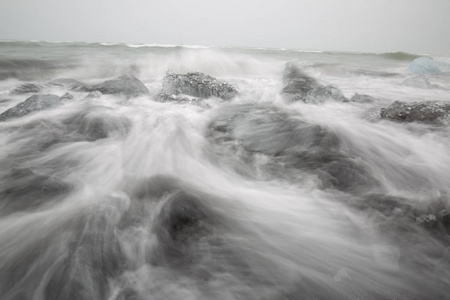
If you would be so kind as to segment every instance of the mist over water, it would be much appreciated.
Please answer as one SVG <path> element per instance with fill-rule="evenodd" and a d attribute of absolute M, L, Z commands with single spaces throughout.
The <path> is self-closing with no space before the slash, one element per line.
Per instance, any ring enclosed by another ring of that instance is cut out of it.
<path fill-rule="evenodd" d="M 371 54 L 304 52 L 291 50 L 105 45 L 97 44 L 0 42 L 0 114 L 36 93 L 62 96 L 69 92 L 74 98 L 63 100 L 63 105 L 0 123 L 0 299 L 7 299 L 313 299 L 447 299 L 450 285 L 450 171 L 450 126 L 415 123 L 398 123 L 378 118 L 380 110 L 398 99 L 407 102 L 436 100 L 449 101 L 450 80 L 447 74 L 419 76 L 408 73 L 408 64 L 418 56 L 403 53 Z M 162 79 L 167 71 L 178 73 L 202 72 L 234 84 L 240 94 L 228 101 L 212 97 L 198 105 L 158 101 Z M 339 102 L 331 100 L 319 104 L 286 101 L 281 94 L 285 65 L 292 61 L 320 83 L 335 85 L 349 99 L 356 94 L 370 96 L 372 100 L 364 102 Z M 122 75 L 134 75 L 149 89 L 149 94 L 128 99 L 121 96 L 71 90 L 68 81 L 53 81 L 64 77 L 94 84 Z M 23 83 L 35 83 L 37 92 L 17 92 Z"/>

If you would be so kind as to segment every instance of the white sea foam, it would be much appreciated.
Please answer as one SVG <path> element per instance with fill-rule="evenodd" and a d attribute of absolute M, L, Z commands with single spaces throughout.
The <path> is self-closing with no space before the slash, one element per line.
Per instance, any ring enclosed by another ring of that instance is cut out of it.
<path fill-rule="evenodd" d="M 435 86 L 428 89 L 401 84 L 408 77 L 407 62 L 369 55 L 283 50 L 233 49 L 152 45 L 92 44 L 30 49 L 18 43 L 15 47 L 25 61 L 46 52 L 52 68 L 38 70 L 33 66 L 13 69 L 15 78 L 0 81 L 0 113 L 26 99 L 30 94 L 8 94 L 18 85 L 29 81 L 43 85 L 43 91 L 61 96 L 67 91 L 75 97 L 57 108 L 0 123 L 0 287 L 0 298 L 5 299 L 318 299 L 442 299 L 447 295 L 450 275 L 448 256 L 448 199 L 450 152 L 450 127 L 416 123 L 398 123 L 379 119 L 379 110 L 396 100 L 449 100 L 447 77 L 427 77 Z M 201 71 L 232 83 L 240 93 L 228 102 L 216 98 L 206 99 L 204 105 L 157 102 L 162 78 L 167 70 L 179 73 Z M 349 98 L 356 92 L 373 96 L 373 102 L 362 103 L 329 101 L 318 105 L 287 101 L 281 94 L 284 65 L 289 61 L 296 61 L 306 73 L 324 85 L 334 84 Z M 47 84 L 50 79 L 69 77 L 88 83 L 95 83 L 124 74 L 135 75 L 149 88 L 150 94 L 130 99 L 115 95 L 95 94 Z M 12 60 L 7 51 L 0 48 L 1 59 Z"/>

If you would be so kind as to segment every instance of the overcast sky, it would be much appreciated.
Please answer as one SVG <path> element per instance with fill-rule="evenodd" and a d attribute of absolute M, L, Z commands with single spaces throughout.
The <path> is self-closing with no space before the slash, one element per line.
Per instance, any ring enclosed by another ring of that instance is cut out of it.
<path fill-rule="evenodd" d="M 408 52 L 450 55 L 450 0 L 157 0 L 0 0 L 0 39 L 25 40 L 110 42 L 201 45 L 212 46 L 226 46 L 288 48 L 315 50 L 325 50 L 379 52 L 404 51 Z"/>

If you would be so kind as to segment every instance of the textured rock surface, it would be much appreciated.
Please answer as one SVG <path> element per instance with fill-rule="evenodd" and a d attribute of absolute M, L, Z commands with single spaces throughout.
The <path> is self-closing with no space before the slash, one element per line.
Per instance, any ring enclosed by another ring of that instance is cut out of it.
<path fill-rule="evenodd" d="M 174 94 L 172 95 L 184 94 L 196 97 L 203 98 L 218 97 L 227 100 L 237 95 L 237 91 L 235 87 L 228 83 L 220 81 L 213 77 L 199 72 L 195 72 L 184 74 L 177 74 L 167 72 L 163 80 L 162 89 L 162 94 Z"/>
<path fill-rule="evenodd" d="M 450 119 L 450 102 L 437 101 L 427 102 L 417 102 L 407 103 L 399 101 L 396 101 L 388 107 L 381 109 L 380 114 L 382 118 L 404 122 L 418 122 L 436 124 L 448 123 Z"/>
<path fill-rule="evenodd" d="M 337 87 L 329 85 L 323 85 L 314 78 L 309 76 L 302 71 L 301 71 L 299 67 L 293 63 L 287 63 L 284 72 L 283 79 L 284 87 L 281 93 L 283 95 L 290 101 L 303 101 L 306 103 L 321 103 L 331 99 L 337 101 L 343 102 L 348 100 Z"/>
<path fill-rule="evenodd" d="M 18 118 L 29 114 L 36 111 L 46 110 L 61 105 L 61 101 L 59 97 L 51 94 L 45 95 L 34 95 L 30 97 L 24 101 L 0 114 L 0 121 L 4 121 L 13 118 Z"/>
<path fill-rule="evenodd" d="M 77 88 L 78 91 L 93 92 L 99 91 L 103 94 L 120 94 L 128 98 L 136 97 L 143 95 L 147 95 L 150 93 L 146 87 L 140 80 L 133 76 L 124 75 L 117 78 L 105 81 L 99 84 Z"/>

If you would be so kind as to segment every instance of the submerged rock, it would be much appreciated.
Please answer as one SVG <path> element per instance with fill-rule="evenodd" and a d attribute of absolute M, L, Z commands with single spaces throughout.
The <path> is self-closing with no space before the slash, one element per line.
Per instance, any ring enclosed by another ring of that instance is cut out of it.
<path fill-rule="evenodd" d="M 47 94 L 45 95 L 34 95 L 30 97 L 23 102 L 20 103 L 14 107 L 7 110 L 0 115 L 0 121 L 5 121 L 12 118 L 17 118 L 22 117 L 31 113 L 38 111 L 50 109 L 55 107 L 61 105 L 61 100 L 58 96 L 51 94 Z"/>
<path fill-rule="evenodd" d="M 84 84 L 74 79 L 60 78 L 58 78 L 47 83 L 47 85 L 54 86 L 65 87 L 70 89 L 74 89 L 83 87 L 84 85 Z"/>
<path fill-rule="evenodd" d="M 450 102 L 437 101 L 425 102 L 417 102 L 407 103 L 399 101 L 396 101 L 387 108 L 382 108 L 380 114 L 382 118 L 403 122 L 417 122 L 435 124 L 449 123 L 450 117 Z"/>
<path fill-rule="evenodd" d="M 147 95 L 150 93 L 146 87 L 140 80 L 133 76 L 124 75 L 117 78 L 105 81 L 99 84 L 88 86 L 82 86 L 75 89 L 76 91 L 93 92 L 100 92 L 103 94 L 119 94 L 124 96 L 127 98 L 137 97 L 143 95 Z"/>
<path fill-rule="evenodd" d="M 69 183 L 44 175 L 37 174 L 29 169 L 13 169 L 2 178 L 3 186 L 0 190 L 0 205 L 2 214 L 7 214 L 20 211 L 30 211 L 34 210 L 58 197 L 64 196 L 71 191 L 73 187 Z"/>
<path fill-rule="evenodd" d="M 175 95 L 184 94 L 196 97 L 203 98 L 218 97 L 227 100 L 237 95 L 237 91 L 235 87 L 228 83 L 220 81 L 213 77 L 199 72 L 195 72 L 184 74 L 177 74 L 167 72 L 163 80 L 162 89 L 162 94 L 171 94 Z"/>
<path fill-rule="evenodd" d="M 287 63 L 284 71 L 283 80 L 285 86 L 280 94 L 284 95 L 289 101 L 302 101 L 306 103 L 321 103 L 331 99 L 337 101 L 343 102 L 348 100 L 339 89 L 331 85 L 323 85 L 314 78 L 304 73 L 298 66 L 293 63 Z"/>
<path fill-rule="evenodd" d="M 318 179 L 318 186 L 323 189 L 332 188 L 346 192 L 358 194 L 378 187 L 378 182 L 371 173 L 369 167 L 360 159 L 341 149 L 341 141 L 339 136 L 327 127 L 302 121 L 299 117 L 272 107 L 245 105 L 225 107 L 219 111 L 219 115 L 210 125 L 209 137 L 215 149 L 217 157 L 233 156 L 232 160 L 224 162 L 228 165 L 235 165 L 238 172 L 250 177 L 255 176 L 253 169 L 257 169 L 256 176 L 264 178 L 284 178 L 297 182 L 299 178 L 305 178 L 304 174 L 308 174 Z M 247 170 L 242 166 L 255 162 L 251 170 Z"/>
<path fill-rule="evenodd" d="M 10 92 L 11 95 L 18 95 L 30 93 L 37 93 L 41 91 L 43 87 L 40 85 L 32 83 L 26 83 L 22 84 L 17 87 Z"/>
<path fill-rule="evenodd" d="M 349 100 L 353 102 L 364 103 L 371 103 L 376 101 L 377 99 L 369 95 L 355 93 L 355 95 Z"/>

